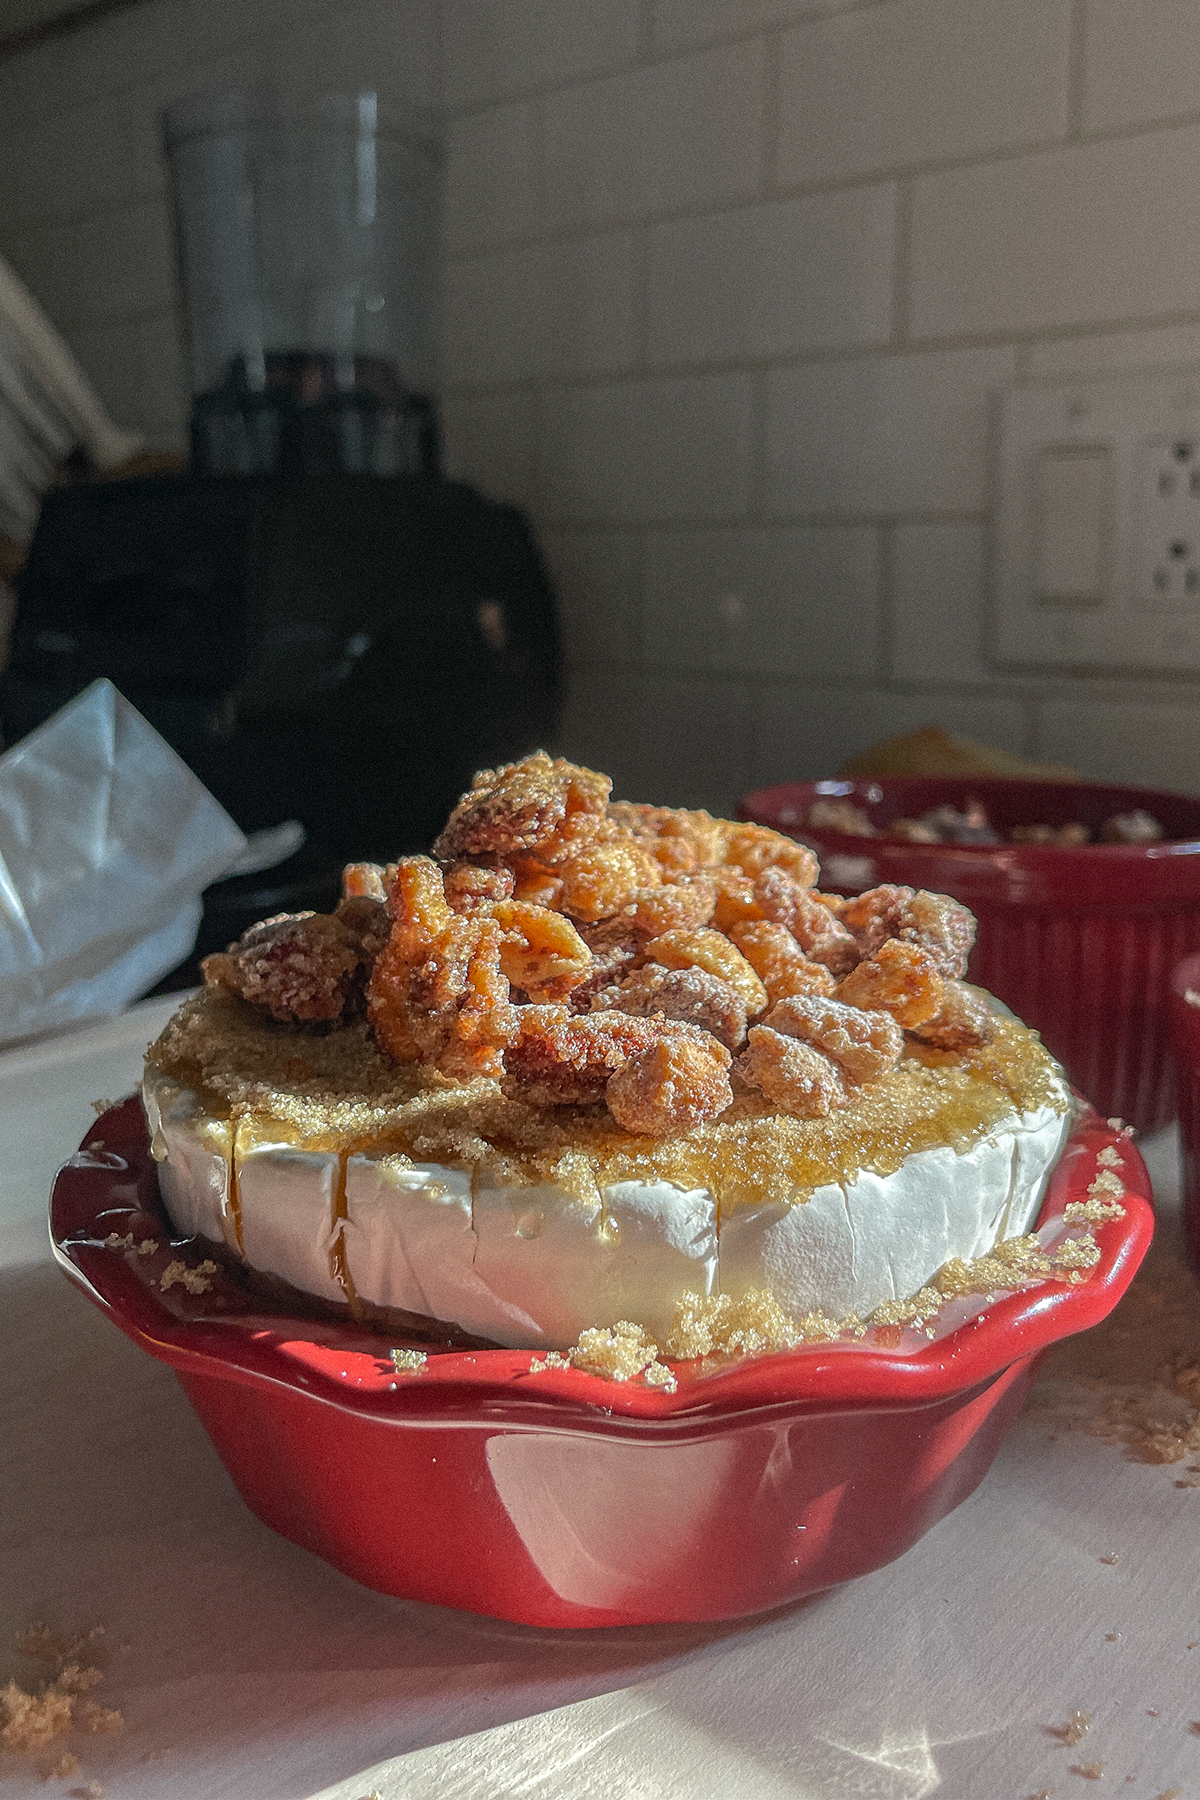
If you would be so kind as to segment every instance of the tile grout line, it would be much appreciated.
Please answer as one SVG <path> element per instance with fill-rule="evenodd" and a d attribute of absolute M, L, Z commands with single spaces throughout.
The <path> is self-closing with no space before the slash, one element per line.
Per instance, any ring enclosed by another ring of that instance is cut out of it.
<path fill-rule="evenodd" d="M 781 89 L 782 31 L 776 30 L 765 34 L 762 40 L 764 57 L 763 86 L 760 109 L 759 195 L 762 200 L 774 199 L 778 177 Z"/>
<path fill-rule="evenodd" d="M 1086 14 L 1087 0 L 1072 0 L 1069 27 L 1067 81 L 1067 134 L 1069 141 L 1081 141 L 1085 131 L 1084 109 L 1085 105 L 1086 53 Z"/>
<path fill-rule="evenodd" d="M 891 343 L 894 348 L 908 348 L 910 336 L 910 292 L 911 280 L 913 191 L 911 179 L 898 181 L 896 189 L 895 236 L 893 275 Z"/>

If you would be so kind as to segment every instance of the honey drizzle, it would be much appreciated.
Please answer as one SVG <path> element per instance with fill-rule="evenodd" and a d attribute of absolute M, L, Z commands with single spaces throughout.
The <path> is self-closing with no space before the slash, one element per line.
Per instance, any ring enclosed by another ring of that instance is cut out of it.
<path fill-rule="evenodd" d="M 330 1246 L 329 1256 L 331 1276 L 341 1288 L 353 1319 L 361 1323 L 365 1314 L 348 1267 L 345 1249 L 345 1222 L 348 1218 L 347 1181 L 347 1167 L 350 1151 L 344 1147 L 337 1151 L 337 1171 L 334 1188 L 331 1226 L 336 1232 Z"/>
<path fill-rule="evenodd" d="M 241 1258 L 245 1260 L 242 1224 L 242 1214 L 238 1160 L 239 1140 L 244 1115 L 236 1113 L 231 1122 L 228 1189 L 227 1194 L 227 1216 L 234 1229 L 234 1247 Z"/>

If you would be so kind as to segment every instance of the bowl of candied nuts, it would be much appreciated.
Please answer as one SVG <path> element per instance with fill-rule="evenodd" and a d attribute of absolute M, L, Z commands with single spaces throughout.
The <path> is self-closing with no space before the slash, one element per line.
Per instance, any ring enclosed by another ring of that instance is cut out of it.
<path fill-rule="evenodd" d="M 786 831 L 818 851 L 822 888 L 850 895 L 881 884 L 948 893 L 971 907 L 979 925 L 968 977 L 993 992 L 1040 1033 L 1078 1087 L 1105 1117 L 1116 1115 L 1148 1130 L 1176 1116 L 1176 1084 L 1168 1048 L 1167 1003 L 1169 972 L 1183 957 L 1200 950 L 1200 799 L 1145 788 L 979 776 L 901 777 L 784 783 L 752 791 L 739 803 L 739 816 Z"/>

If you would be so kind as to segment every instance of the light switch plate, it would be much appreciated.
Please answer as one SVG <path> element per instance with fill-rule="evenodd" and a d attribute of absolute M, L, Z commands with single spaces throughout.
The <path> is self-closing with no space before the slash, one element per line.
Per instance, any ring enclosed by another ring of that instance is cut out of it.
<path fill-rule="evenodd" d="M 1102 670 L 1119 673 L 1134 669 L 1200 673 L 1200 369 L 1172 376 L 1128 377 L 1093 383 L 1058 383 L 1016 388 L 1003 399 L 993 566 L 992 661 L 1012 667 Z"/>

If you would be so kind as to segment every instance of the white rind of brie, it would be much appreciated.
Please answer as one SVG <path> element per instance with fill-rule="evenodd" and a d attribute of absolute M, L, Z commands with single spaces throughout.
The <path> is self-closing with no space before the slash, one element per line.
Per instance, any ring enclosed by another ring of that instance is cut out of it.
<path fill-rule="evenodd" d="M 861 1171 L 856 1180 L 733 1212 L 719 1223 L 713 1195 L 660 1182 L 621 1182 L 598 1188 L 589 1200 L 552 1185 L 505 1188 L 438 1165 L 415 1165 L 401 1156 L 354 1154 L 346 1162 L 343 1217 L 338 1217 L 339 1157 L 258 1139 L 237 1148 L 237 1207 L 230 1195 L 231 1127 L 203 1112 L 194 1094 L 150 1068 L 142 1091 L 166 1210 L 179 1232 L 229 1244 L 253 1267 L 327 1300 L 345 1300 L 349 1291 L 334 1271 L 339 1237 L 348 1280 L 359 1300 L 441 1319 L 508 1347 L 566 1348 L 587 1328 L 631 1319 L 659 1342 L 669 1334 L 679 1298 L 769 1288 L 793 1315 L 866 1316 L 882 1303 L 914 1295 L 948 1259 L 976 1257 L 1031 1227 L 1071 1126 L 1070 1112 L 1047 1107 L 1013 1118 L 961 1152 L 943 1146 L 914 1153 L 890 1176 Z"/>

